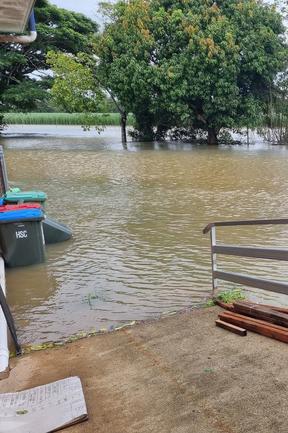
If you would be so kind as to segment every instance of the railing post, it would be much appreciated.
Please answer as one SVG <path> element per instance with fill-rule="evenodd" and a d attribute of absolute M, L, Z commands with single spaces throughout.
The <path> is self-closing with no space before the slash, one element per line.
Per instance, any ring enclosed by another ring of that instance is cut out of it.
<path fill-rule="evenodd" d="M 215 293 L 218 288 L 218 280 L 223 281 L 227 281 L 242 285 L 270 291 L 278 293 L 288 294 L 288 282 L 283 282 L 263 279 L 231 272 L 218 271 L 217 266 L 217 254 L 229 255 L 243 257 L 259 258 L 273 260 L 288 261 L 288 249 L 255 247 L 232 245 L 217 245 L 216 234 L 216 226 L 220 227 L 237 226 L 267 225 L 284 224 L 288 225 L 288 219 L 280 219 L 232 221 L 220 221 L 209 223 L 203 230 L 203 234 L 210 232 L 211 254 L 212 276 L 212 295 L 215 296 Z"/>
<path fill-rule="evenodd" d="M 211 252 L 211 256 L 212 272 L 212 296 L 216 295 L 215 294 L 215 292 L 218 286 L 218 282 L 216 278 L 214 278 L 214 274 L 217 270 L 217 264 L 216 257 L 216 253 L 213 252 L 213 247 L 216 246 L 216 227 L 214 226 L 213 225 L 210 231 Z"/>

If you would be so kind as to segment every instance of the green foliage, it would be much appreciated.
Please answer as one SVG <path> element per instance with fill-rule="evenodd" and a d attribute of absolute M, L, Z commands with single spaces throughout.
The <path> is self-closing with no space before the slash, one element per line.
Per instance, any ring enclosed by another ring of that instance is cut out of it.
<path fill-rule="evenodd" d="M 64 108 L 65 111 L 73 113 L 74 112 L 94 112 L 98 110 L 104 102 L 105 98 L 103 93 L 100 89 L 98 84 L 95 80 L 92 71 L 84 65 L 79 62 L 78 58 L 66 54 L 49 51 L 47 54 L 47 62 L 53 70 L 55 76 L 53 85 L 51 90 L 51 94 L 58 106 Z"/>
<path fill-rule="evenodd" d="M 215 306 L 215 303 L 213 299 L 209 299 L 205 304 L 204 307 L 207 308 Z"/>
<path fill-rule="evenodd" d="M 88 119 L 91 126 L 119 126 L 120 122 L 120 117 L 119 113 L 50 113 L 7 113 L 4 115 L 5 121 L 8 125 L 14 124 L 33 125 L 84 125 Z M 133 125 L 134 120 L 132 115 L 129 115 L 127 121 L 128 125 Z"/>
<path fill-rule="evenodd" d="M 51 66 L 53 70 L 55 78 L 51 93 L 57 105 L 69 112 L 79 112 L 86 113 L 85 121 L 82 128 L 88 129 L 92 126 L 90 113 L 96 110 L 104 112 L 109 106 L 113 102 L 116 109 L 120 115 L 120 120 L 122 141 L 124 144 L 128 141 L 126 136 L 127 114 L 121 103 L 114 95 L 109 85 L 99 73 L 95 55 L 89 55 L 83 52 L 78 53 L 77 56 L 73 56 L 51 51 L 47 53 L 47 61 Z M 107 93 L 109 96 L 109 103 L 107 103 Z"/>
<path fill-rule="evenodd" d="M 288 144 L 288 70 L 286 72 L 280 75 L 270 90 L 270 97 L 267 106 L 267 113 L 260 128 L 258 128 L 258 133 L 267 141 L 273 144 Z"/>
<path fill-rule="evenodd" d="M 232 290 L 224 291 L 220 293 L 217 295 L 217 299 L 218 299 L 223 302 L 229 304 L 227 303 L 232 303 L 238 301 L 245 300 L 245 297 L 243 293 L 240 289 L 234 289 Z"/>
<path fill-rule="evenodd" d="M 254 0 L 224 0 L 216 2 L 205 0 L 188 0 L 184 2 L 176 0 L 133 0 L 129 2 L 119 1 L 107 11 L 109 18 L 102 35 L 96 43 L 96 52 L 99 57 L 98 71 L 101 75 L 102 79 L 117 97 L 123 107 L 135 115 L 139 138 L 162 138 L 168 129 L 180 127 L 206 130 L 210 144 L 217 142 L 217 135 L 221 129 L 255 125 L 264 111 L 270 85 L 287 63 L 287 47 L 284 37 L 284 28 L 280 14 L 273 7 Z"/>
<path fill-rule="evenodd" d="M 42 101 L 50 99 L 47 90 L 51 84 L 51 78 L 45 78 L 45 72 L 49 67 L 46 62 L 46 53 L 51 50 L 74 54 L 79 51 L 86 52 L 90 52 L 89 39 L 98 29 L 98 25 L 83 15 L 58 8 L 52 5 L 46 0 L 37 0 L 35 10 L 38 36 L 35 42 L 30 45 L 8 44 L 0 44 L 0 111 L 14 111 L 35 110 L 39 105 L 42 109 L 47 103 Z M 43 79 L 39 81 L 39 73 Z"/>
<path fill-rule="evenodd" d="M 203 372 L 206 373 L 214 373 L 214 369 L 209 367 L 207 367 L 203 369 Z"/>
<path fill-rule="evenodd" d="M 21 107 L 22 110 L 30 110 L 34 106 L 35 102 L 42 99 L 46 99 L 47 95 L 46 90 L 40 82 L 35 82 L 29 78 L 25 78 L 16 85 L 11 85 L 3 92 L 1 101 L 5 108 Z"/>
<path fill-rule="evenodd" d="M 5 128 L 6 124 L 4 117 L 4 115 L 0 113 L 0 134 L 1 132 L 4 128 Z"/>
<path fill-rule="evenodd" d="M 124 111 L 133 113 L 136 120 L 136 129 L 139 133 L 139 138 L 144 139 L 149 139 L 153 138 L 153 132 L 152 130 L 154 121 L 153 106 L 153 88 L 154 74 L 153 70 L 149 65 L 154 45 L 154 39 L 149 29 L 149 22 L 151 18 L 149 3 L 141 0 L 137 0 L 127 3 L 119 2 L 112 8 L 109 9 L 109 17 L 110 23 L 106 25 L 104 32 L 96 42 L 95 47 L 96 53 L 99 58 L 99 63 L 97 70 L 100 78 L 116 97 Z"/>

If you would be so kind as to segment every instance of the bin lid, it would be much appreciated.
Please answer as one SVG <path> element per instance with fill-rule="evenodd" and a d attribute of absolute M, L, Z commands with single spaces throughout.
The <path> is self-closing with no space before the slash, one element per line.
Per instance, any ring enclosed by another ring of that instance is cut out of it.
<path fill-rule="evenodd" d="M 4 205 L 0 205 L 0 213 L 2 212 L 13 211 L 17 211 L 23 209 L 42 209 L 42 208 L 41 204 L 37 203 L 23 203 L 21 204 L 17 204 L 11 205 L 13 204 Z"/>
<path fill-rule="evenodd" d="M 22 191 L 18 192 L 8 191 L 5 195 L 5 202 L 15 202 L 19 201 L 28 202 L 43 202 L 47 199 L 47 195 L 44 192 L 40 191 Z"/>
<path fill-rule="evenodd" d="M 42 209 L 38 208 L 25 208 L 27 209 L 12 210 L 4 211 L 0 212 L 0 224 L 16 222 L 29 221 L 38 221 L 44 219 L 44 214 Z"/>

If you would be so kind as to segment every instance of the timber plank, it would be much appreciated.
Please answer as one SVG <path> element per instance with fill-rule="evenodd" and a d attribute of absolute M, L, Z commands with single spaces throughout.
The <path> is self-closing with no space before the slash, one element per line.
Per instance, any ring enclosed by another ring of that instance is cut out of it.
<path fill-rule="evenodd" d="M 267 306 L 268 307 L 275 311 L 281 312 L 282 313 L 288 315 L 288 309 L 283 307 L 281 307 L 269 306 L 271 305 Z"/>
<path fill-rule="evenodd" d="M 220 327 L 233 333 L 242 336 L 246 336 L 247 334 L 247 330 L 243 328 L 239 327 L 224 321 L 217 319 L 215 322 L 216 326 Z"/>
<path fill-rule="evenodd" d="M 263 320 L 250 317 L 244 315 L 239 313 L 227 311 L 225 311 L 223 312 L 218 314 L 219 318 L 223 315 L 229 317 L 236 317 L 246 319 L 252 322 L 256 323 L 260 323 L 262 324 L 278 330 L 282 330 L 287 333 L 288 333 L 288 329 L 279 325 L 269 323 Z"/>
<path fill-rule="evenodd" d="M 243 302 L 235 302 L 233 304 L 235 312 L 241 314 L 272 323 L 288 328 L 288 315 L 271 309 L 272 308 L 260 306 L 256 304 L 251 304 L 249 305 Z"/>
<path fill-rule="evenodd" d="M 228 303 L 228 304 L 221 301 L 216 298 L 213 299 L 213 300 L 215 304 L 226 310 L 230 311 L 234 311 L 234 307 L 232 303 Z"/>
<path fill-rule="evenodd" d="M 288 329 L 282 327 L 274 324 L 268 323 L 262 320 L 251 318 L 240 314 L 227 311 L 219 314 L 220 320 L 225 321 L 232 324 L 246 329 L 264 336 L 266 336 L 283 342 L 288 343 Z"/>
<path fill-rule="evenodd" d="M 269 308 L 275 311 L 282 312 L 280 313 L 288 314 L 288 307 L 284 307 L 274 306 L 268 304 L 264 304 L 254 303 L 249 301 L 243 300 L 245 301 L 240 301 L 248 305 L 252 305 L 262 307 Z"/>

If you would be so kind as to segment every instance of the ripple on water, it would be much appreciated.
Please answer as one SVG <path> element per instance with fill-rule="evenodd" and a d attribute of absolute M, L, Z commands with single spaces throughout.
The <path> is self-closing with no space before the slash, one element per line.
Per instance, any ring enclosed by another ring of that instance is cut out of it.
<path fill-rule="evenodd" d="M 47 213 L 71 227 L 74 235 L 72 241 L 47 247 L 47 260 L 45 264 L 7 271 L 9 298 L 23 342 L 36 342 L 59 339 L 81 330 L 98 329 L 134 320 L 154 317 L 170 310 L 176 310 L 201 302 L 211 291 L 209 237 L 202 234 L 203 226 L 212 220 L 286 217 L 288 209 L 287 195 L 288 179 L 288 152 L 266 149 L 199 149 L 191 147 L 182 151 L 170 150 L 121 151 L 121 146 L 111 147 L 106 139 L 97 145 L 97 137 L 81 138 L 80 145 L 75 137 L 53 139 L 39 136 L 33 140 L 26 139 L 24 152 L 15 137 L 6 140 L 6 157 L 11 185 L 18 185 L 23 189 L 41 189 L 48 193 Z M 234 244 L 273 246 L 287 246 L 288 232 L 285 226 L 275 227 L 252 227 L 223 229 L 218 231 L 221 241 Z M 258 261 L 255 268 L 250 260 L 220 259 L 222 269 L 253 273 L 257 276 L 288 280 L 285 263 Z M 274 302 L 276 296 L 250 289 L 251 298 Z M 282 297 L 281 302 L 288 302 Z"/>

